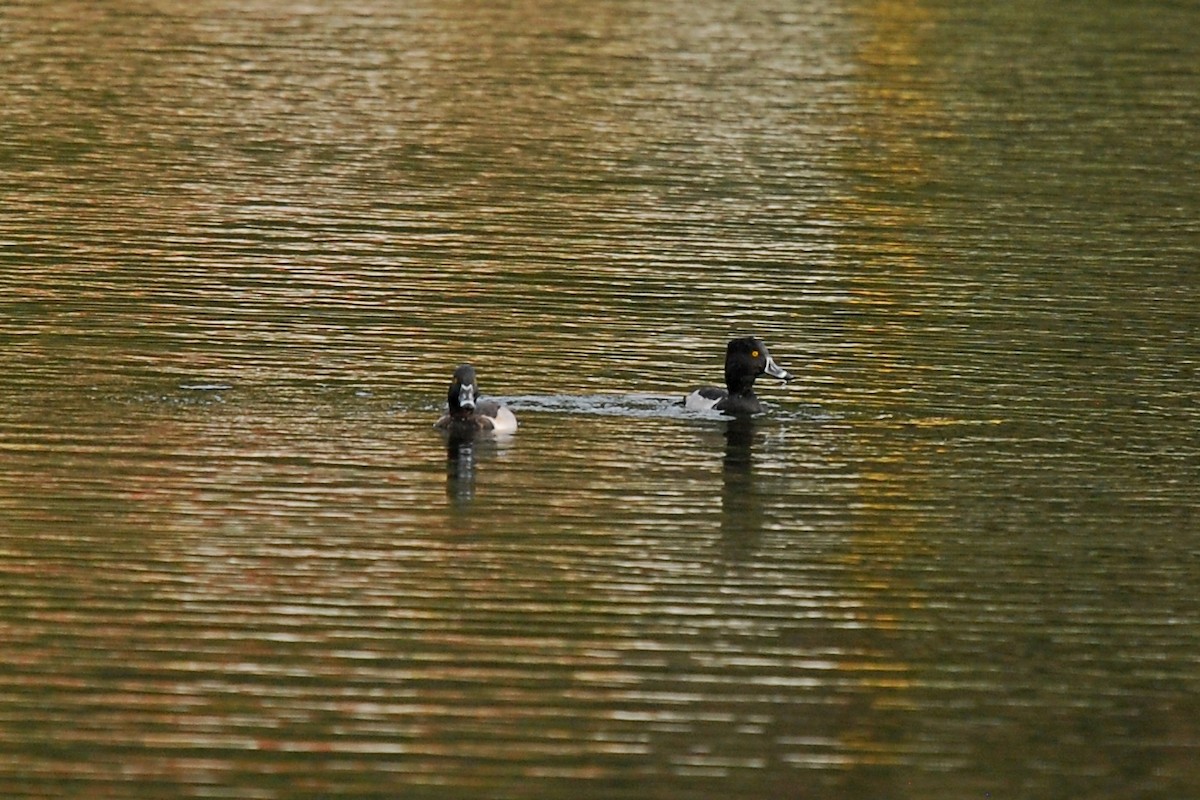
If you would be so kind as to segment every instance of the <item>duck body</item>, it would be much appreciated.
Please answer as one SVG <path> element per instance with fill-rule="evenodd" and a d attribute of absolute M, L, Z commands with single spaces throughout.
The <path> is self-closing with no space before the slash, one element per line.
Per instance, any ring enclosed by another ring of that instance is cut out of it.
<path fill-rule="evenodd" d="M 518 424 L 515 414 L 499 401 L 492 399 L 478 399 L 479 392 L 476 372 L 470 364 L 463 364 L 457 368 L 447 394 L 447 413 L 437 420 L 435 427 L 456 434 L 483 432 L 510 433 L 516 431 Z"/>
<path fill-rule="evenodd" d="M 685 407 L 692 410 L 715 410 L 734 415 L 746 415 L 760 413 L 763 409 L 754 391 L 754 383 L 758 376 L 765 374 L 787 382 L 792 377 L 773 360 L 764 342 L 756 337 L 744 337 L 731 340 L 727 346 L 725 365 L 725 388 L 710 385 L 698 387 L 684 398 Z"/>

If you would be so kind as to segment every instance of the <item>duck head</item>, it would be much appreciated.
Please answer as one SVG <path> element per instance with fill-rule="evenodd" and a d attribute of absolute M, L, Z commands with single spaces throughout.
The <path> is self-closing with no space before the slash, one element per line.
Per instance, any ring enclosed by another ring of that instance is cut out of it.
<path fill-rule="evenodd" d="M 451 415 L 469 414 L 474 410 L 479 392 L 474 368 L 468 364 L 463 364 L 456 369 L 447 394 L 448 409 Z"/>
<path fill-rule="evenodd" d="M 755 337 L 744 337 L 731 340 L 727 346 L 725 369 L 726 384 L 730 394 L 736 394 L 752 390 L 756 377 L 765 374 L 787 382 L 793 377 L 774 361 L 763 341 Z"/>

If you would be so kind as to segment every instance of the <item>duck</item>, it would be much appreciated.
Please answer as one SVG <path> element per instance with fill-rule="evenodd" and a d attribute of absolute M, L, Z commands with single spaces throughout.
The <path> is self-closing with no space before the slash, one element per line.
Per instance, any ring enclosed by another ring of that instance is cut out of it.
<path fill-rule="evenodd" d="M 455 371 L 447 395 L 447 413 L 437 420 L 434 427 L 454 433 L 471 433 L 484 431 L 503 434 L 515 432 L 519 424 L 513 412 L 496 399 L 479 399 L 479 388 L 475 368 L 469 364 L 462 364 Z"/>
<path fill-rule="evenodd" d="M 763 409 L 753 390 L 756 377 L 765 374 L 786 382 L 793 377 L 774 361 L 763 341 L 754 335 L 730 340 L 727 345 L 724 371 L 726 388 L 708 385 L 695 389 L 684 398 L 684 406 L 691 410 L 707 410 L 712 409 L 735 415 L 759 414 Z"/>

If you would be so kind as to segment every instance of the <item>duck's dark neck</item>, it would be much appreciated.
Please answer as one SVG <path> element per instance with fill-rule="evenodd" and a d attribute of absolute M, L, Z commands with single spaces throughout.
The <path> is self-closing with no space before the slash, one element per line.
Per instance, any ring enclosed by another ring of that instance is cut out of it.
<path fill-rule="evenodd" d="M 451 390 L 448 396 L 448 411 L 450 416 L 454 418 L 461 418 L 470 417 L 474 412 L 474 408 L 461 405 L 459 398 L 459 392 Z"/>
<path fill-rule="evenodd" d="M 727 388 L 731 396 L 755 397 L 753 389 L 756 377 L 752 375 L 748 377 L 727 370 L 725 376 Z"/>

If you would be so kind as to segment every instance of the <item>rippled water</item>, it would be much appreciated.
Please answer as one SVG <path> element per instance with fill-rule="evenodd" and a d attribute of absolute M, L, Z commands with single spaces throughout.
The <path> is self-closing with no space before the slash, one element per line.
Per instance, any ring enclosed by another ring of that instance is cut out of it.
<path fill-rule="evenodd" d="M 0 9 L 0 790 L 5 797 L 1183 798 L 1200 792 L 1200 599 L 1197 283 L 1200 248 L 1200 14 L 1187 4 L 739 3 L 284 3 L 163 0 L 155 3 L 11 3 Z M 750 331 L 765 338 L 794 383 L 759 382 L 767 413 L 746 422 L 685 411 L 676 401 L 695 384 L 719 381 L 725 339 Z M 449 442 L 433 429 L 453 366 L 469 359 L 522 421 L 514 437 Z"/>

